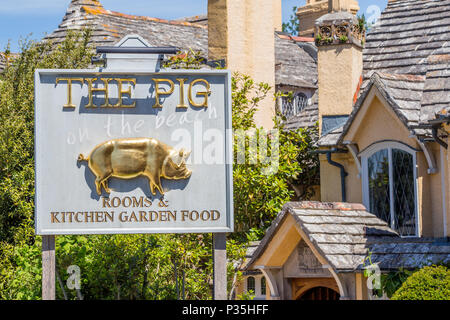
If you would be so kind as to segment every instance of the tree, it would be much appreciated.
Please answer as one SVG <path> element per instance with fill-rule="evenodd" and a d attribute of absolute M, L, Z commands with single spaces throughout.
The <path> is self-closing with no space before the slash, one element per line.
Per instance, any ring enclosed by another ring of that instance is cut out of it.
<path fill-rule="evenodd" d="M 298 35 L 299 25 L 299 20 L 296 14 L 298 8 L 296 7 L 298 6 L 294 6 L 292 10 L 292 13 L 288 21 L 289 22 L 282 23 L 282 30 L 283 32 L 287 32 L 295 36 Z"/>
<path fill-rule="evenodd" d="M 273 162 L 265 163 L 259 154 L 255 153 L 250 147 L 250 141 L 252 137 L 258 142 L 259 152 L 261 148 L 261 139 L 266 140 L 266 132 L 261 128 L 257 128 L 253 117 L 259 102 L 263 99 L 267 99 L 267 94 L 270 88 L 266 83 L 255 83 L 249 76 L 235 73 L 232 80 L 233 120 L 233 131 L 243 130 L 250 133 L 245 141 L 245 163 L 235 162 L 233 174 L 234 194 L 235 232 L 245 234 L 249 232 L 257 234 L 256 238 L 251 240 L 259 240 L 285 203 L 295 198 L 295 192 L 292 186 L 298 184 L 299 177 L 303 174 L 305 178 L 303 182 L 304 200 L 313 194 L 311 190 L 317 182 L 319 164 L 317 156 L 310 153 L 313 148 L 314 136 L 317 130 L 311 129 L 285 130 L 280 115 L 274 117 L 274 129 L 278 137 L 278 143 L 272 144 L 274 136 L 267 136 L 268 144 L 268 152 L 270 160 L 276 150 L 279 156 L 275 173 L 267 174 Z M 236 161 L 239 143 L 235 141 L 234 148 Z M 313 176 L 307 176 L 312 172 Z"/>

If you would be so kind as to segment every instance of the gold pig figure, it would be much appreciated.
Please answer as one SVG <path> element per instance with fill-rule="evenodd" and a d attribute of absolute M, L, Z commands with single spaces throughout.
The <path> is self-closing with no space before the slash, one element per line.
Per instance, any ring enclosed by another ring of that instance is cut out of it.
<path fill-rule="evenodd" d="M 108 186 L 108 178 L 113 177 L 124 179 L 131 179 L 142 175 L 148 177 L 150 188 L 152 194 L 156 195 L 155 187 L 162 194 L 164 194 L 161 184 L 161 178 L 172 179 L 186 179 L 190 177 L 192 172 L 186 168 L 186 160 L 190 154 L 182 149 L 178 151 L 171 147 L 153 138 L 128 138 L 124 139 L 116 139 L 107 141 L 95 147 L 87 159 L 81 153 L 78 158 L 78 161 L 87 161 L 90 169 L 96 177 L 95 182 L 97 194 L 101 196 L 101 188 L 103 187 L 107 193 L 111 192 Z"/>

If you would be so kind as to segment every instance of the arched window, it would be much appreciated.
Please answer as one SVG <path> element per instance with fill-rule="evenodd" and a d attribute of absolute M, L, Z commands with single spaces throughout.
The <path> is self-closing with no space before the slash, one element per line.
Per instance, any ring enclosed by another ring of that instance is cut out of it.
<path fill-rule="evenodd" d="M 387 222 L 390 227 L 395 230 L 402 236 L 418 236 L 418 229 L 416 167 L 416 150 L 404 144 L 392 141 L 375 143 L 361 153 L 363 176 L 363 201 L 369 212 L 374 214 L 381 219 Z"/>
<path fill-rule="evenodd" d="M 255 278 L 251 276 L 247 278 L 247 292 L 252 291 L 255 295 L 255 288 L 256 290 L 255 282 Z"/>
<path fill-rule="evenodd" d="M 308 100 L 307 96 L 303 93 L 302 92 L 298 92 L 291 98 L 287 97 L 283 97 L 282 100 L 282 104 L 281 109 L 282 115 L 283 115 L 287 118 L 294 116 L 298 114 L 306 107 Z"/>
<path fill-rule="evenodd" d="M 261 279 L 261 295 L 266 295 L 266 280 L 264 276 Z"/>

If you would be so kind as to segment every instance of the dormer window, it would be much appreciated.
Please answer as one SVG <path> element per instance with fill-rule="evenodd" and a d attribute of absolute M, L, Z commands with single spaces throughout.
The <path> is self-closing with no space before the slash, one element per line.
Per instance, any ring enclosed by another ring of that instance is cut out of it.
<path fill-rule="evenodd" d="M 416 164 L 416 151 L 412 148 L 404 144 L 397 142 L 390 141 L 373 144 L 361 153 L 363 176 L 363 201 L 369 212 L 374 214 L 381 219 L 387 222 L 390 227 L 395 230 L 402 236 L 418 236 L 418 222 L 417 189 Z"/>
<path fill-rule="evenodd" d="M 303 93 L 302 92 L 298 92 L 292 97 L 283 97 L 282 100 L 281 111 L 283 116 L 287 118 L 294 116 L 298 114 L 306 107 L 308 100 L 307 96 Z"/>

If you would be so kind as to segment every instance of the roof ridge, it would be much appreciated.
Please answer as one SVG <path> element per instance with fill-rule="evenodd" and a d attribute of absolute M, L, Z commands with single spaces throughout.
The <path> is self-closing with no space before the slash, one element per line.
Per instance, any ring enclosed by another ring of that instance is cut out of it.
<path fill-rule="evenodd" d="M 289 202 L 285 204 L 285 206 L 295 210 L 301 209 L 320 210 L 330 210 L 351 211 L 367 211 L 365 206 L 359 203 L 337 202 L 331 202 L 309 201 L 300 201 L 298 202 Z"/>
<path fill-rule="evenodd" d="M 82 5 L 81 9 L 88 14 L 95 15 L 108 15 L 121 17 L 129 19 L 139 20 L 150 21 L 158 23 L 164 23 L 168 24 L 200 28 L 207 29 L 207 26 L 202 25 L 193 23 L 174 20 L 161 19 L 159 18 L 144 16 L 131 15 L 105 9 L 103 6 L 94 7 L 92 6 L 86 6 Z"/>
<path fill-rule="evenodd" d="M 388 3 L 384 12 L 386 13 L 390 13 L 401 12 L 405 10 L 395 10 L 397 9 L 404 8 L 410 6 L 417 5 L 421 7 L 417 8 L 412 9 L 414 10 L 418 10 L 423 9 L 423 7 L 431 8 L 443 5 L 447 5 L 441 0 L 397 0 L 399 1 L 388 2 Z"/>

